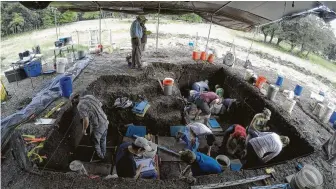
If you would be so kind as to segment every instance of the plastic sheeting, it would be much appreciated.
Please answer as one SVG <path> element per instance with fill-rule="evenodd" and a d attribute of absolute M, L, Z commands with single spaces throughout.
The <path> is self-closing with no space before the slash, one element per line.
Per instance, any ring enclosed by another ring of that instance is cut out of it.
<path fill-rule="evenodd" d="M 32 115 L 36 115 L 40 113 L 49 106 L 52 102 L 61 97 L 61 91 L 59 81 L 62 77 L 67 76 L 72 77 L 73 82 L 81 72 L 90 62 L 93 58 L 89 56 L 77 62 L 63 74 L 58 75 L 47 83 L 41 90 L 41 91 L 36 94 L 30 103 L 23 109 L 1 120 L 1 141 L 2 149 L 6 145 L 13 131 L 17 125 L 29 119 Z"/>

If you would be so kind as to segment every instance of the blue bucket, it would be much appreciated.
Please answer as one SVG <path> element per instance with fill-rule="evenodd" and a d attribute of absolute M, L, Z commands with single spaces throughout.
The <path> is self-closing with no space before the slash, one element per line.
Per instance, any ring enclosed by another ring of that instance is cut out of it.
<path fill-rule="evenodd" d="M 334 111 L 330 118 L 329 122 L 333 124 L 335 123 L 336 119 L 336 111 Z M 336 128 L 335 127 L 335 129 L 336 129 Z"/>
<path fill-rule="evenodd" d="M 278 76 L 277 80 L 275 84 L 276 85 L 280 87 L 282 86 L 284 80 L 283 76 Z"/>
<path fill-rule="evenodd" d="M 297 96 L 300 96 L 302 94 L 303 88 L 302 86 L 298 85 L 297 84 L 294 90 L 294 94 Z"/>
<path fill-rule="evenodd" d="M 191 47 L 195 46 L 194 45 L 194 42 L 190 41 L 188 45 Z"/>
<path fill-rule="evenodd" d="M 72 80 L 70 76 L 65 76 L 61 78 L 60 81 L 60 87 L 62 92 L 62 96 L 64 97 L 68 97 L 66 98 L 70 97 L 70 96 L 72 93 Z"/>

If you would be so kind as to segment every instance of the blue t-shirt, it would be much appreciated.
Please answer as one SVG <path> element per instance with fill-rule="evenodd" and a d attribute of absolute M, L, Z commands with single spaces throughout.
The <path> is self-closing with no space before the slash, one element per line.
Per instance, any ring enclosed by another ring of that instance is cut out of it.
<path fill-rule="evenodd" d="M 135 162 L 133 154 L 129 152 L 128 147 L 132 144 L 129 142 L 125 142 L 120 145 L 116 155 L 116 169 L 118 177 L 126 177 L 133 178 L 136 174 L 136 162 Z"/>
<path fill-rule="evenodd" d="M 198 176 L 212 174 L 217 174 L 222 172 L 222 169 L 219 163 L 214 159 L 202 153 L 198 152 L 196 152 L 196 158 L 195 162 L 191 164 L 191 169 L 193 176 Z"/>

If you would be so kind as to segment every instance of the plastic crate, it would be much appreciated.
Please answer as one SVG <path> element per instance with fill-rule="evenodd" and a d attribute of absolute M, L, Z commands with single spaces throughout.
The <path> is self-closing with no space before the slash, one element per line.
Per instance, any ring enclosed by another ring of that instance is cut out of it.
<path fill-rule="evenodd" d="M 42 67 L 41 62 L 40 60 L 33 60 L 35 61 L 31 61 L 31 62 L 24 65 L 24 69 L 28 77 L 36 77 L 40 75 L 41 75 L 42 71 Z"/>

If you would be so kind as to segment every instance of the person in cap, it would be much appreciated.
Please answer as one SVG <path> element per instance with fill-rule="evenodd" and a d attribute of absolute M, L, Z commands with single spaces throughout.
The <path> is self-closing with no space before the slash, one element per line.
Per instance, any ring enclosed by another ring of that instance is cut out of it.
<path fill-rule="evenodd" d="M 70 98 L 73 106 L 77 106 L 79 116 L 83 121 L 83 129 L 82 131 L 84 135 L 87 135 L 87 129 L 90 125 L 90 138 L 94 145 L 95 150 L 97 154 L 100 159 L 104 159 L 106 152 L 106 143 L 107 131 L 109 122 L 105 113 L 102 108 L 102 103 L 92 95 L 88 95 L 85 91 L 78 93 L 73 93 Z"/>
<path fill-rule="evenodd" d="M 182 139 L 187 145 L 187 149 L 188 149 L 196 153 L 199 146 L 198 138 L 201 136 L 205 136 L 208 146 L 209 146 L 207 155 L 209 155 L 210 157 L 211 148 L 216 140 L 214 135 L 210 129 L 205 125 L 201 123 L 195 122 L 187 125 L 184 132 L 178 131 L 176 137 L 177 141 L 178 140 Z"/>
<path fill-rule="evenodd" d="M 201 115 L 204 116 L 204 124 L 208 126 L 208 122 L 211 115 L 211 109 L 212 109 L 214 104 L 220 104 L 221 102 L 221 100 L 217 94 L 213 92 L 204 92 L 199 95 L 199 98 L 196 98 L 194 102 L 199 110 L 198 111 L 195 116 L 195 120 L 196 119 Z"/>
<path fill-rule="evenodd" d="M 250 124 L 249 127 L 253 127 L 255 130 L 263 132 L 263 131 L 267 131 L 271 128 L 267 127 L 267 123 L 270 119 L 271 115 L 271 111 L 269 109 L 265 108 L 262 113 L 259 113 L 255 115 Z"/>
<path fill-rule="evenodd" d="M 199 176 L 213 174 L 217 174 L 222 172 L 222 166 L 213 158 L 202 153 L 198 152 L 193 152 L 189 150 L 187 150 L 179 152 L 181 160 L 190 165 L 192 176 Z"/>
<path fill-rule="evenodd" d="M 143 32 L 142 29 L 141 24 L 143 17 L 144 16 L 137 16 L 136 20 L 134 21 L 133 22 L 130 29 L 131 40 L 132 46 L 132 68 L 136 68 L 136 64 L 140 70 L 142 66 L 141 63 L 141 40 L 143 36 Z"/>
<path fill-rule="evenodd" d="M 140 24 L 142 28 L 143 35 L 141 39 L 141 51 L 143 52 L 145 51 L 145 47 L 147 42 L 147 29 L 145 25 L 145 24 L 147 20 L 144 16 L 142 19 L 142 22 Z"/>
<path fill-rule="evenodd" d="M 287 146 L 290 142 L 290 139 L 286 136 L 281 136 L 273 132 L 262 132 L 258 131 L 253 128 L 249 128 L 248 133 L 251 138 L 248 138 L 247 141 L 246 154 L 245 161 L 246 159 L 248 165 L 252 163 L 252 164 L 256 164 L 261 163 L 261 164 L 266 163 L 273 159 L 274 158 L 279 155 L 283 148 Z"/>
<path fill-rule="evenodd" d="M 231 125 L 224 133 L 223 141 L 222 144 L 221 151 L 223 151 L 228 155 L 232 157 L 240 159 L 244 157 L 245 153 L 245 148 L 246 138 L 247 136 L 246 129 L 242 126 L 238 124 L 233 124 L 235 125 Z"/>
<path fill-rule="evenodd" d="M 220 98 L 223 98 L 224 96 L 224 89 L 220 87 L 221 86 L 217 84 L 215 87 L 216 93 Z"/>
<path fill-rule="evenodd" d="M 141 171 L 144 166 L 143 164 L 140 164 L 137 168 L 136 163 L 134 156 L 140 156 L 146 151 L 152 151 L 152 148 L 148 145 L 148 140 L 142 137 L 138 137 L 133 143 L 127 142 L 124 143 L 119 146 L 116 156 L 116 169 L 118 177 L 123 177 L 134 178 L 136 179 L 140 177 Z"/>

